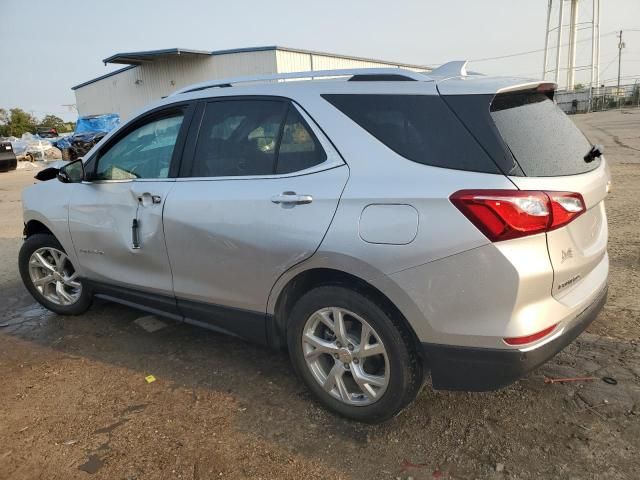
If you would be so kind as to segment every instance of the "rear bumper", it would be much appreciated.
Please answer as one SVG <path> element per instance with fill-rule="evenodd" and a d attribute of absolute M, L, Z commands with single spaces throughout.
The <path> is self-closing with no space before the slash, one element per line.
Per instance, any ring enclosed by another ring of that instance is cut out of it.
<path fill-rule="evenodd" d="M 495 390 L 510 384 L 549 360 L 581 334 L 596 317 L 605 304 L 607 296 L 606 286 L 591 304 L 576 317 L 572 324 L 562 335 L 538 348 L 525 352 L 515 350 L 464 347 L 423 343 L 422 347 L 424 356 L 430 369 L 434 388 L 445 390 L 484 391 Z"/>

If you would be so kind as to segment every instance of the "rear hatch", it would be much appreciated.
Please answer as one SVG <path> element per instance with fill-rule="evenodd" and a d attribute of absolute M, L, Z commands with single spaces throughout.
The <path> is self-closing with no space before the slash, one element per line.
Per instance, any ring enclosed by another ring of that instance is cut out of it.
<path fill-rule="evenodd" d="M 563 227 L 546 232 L 549 255 L 554 272 L 553 296 L 569 303 L 579 302 L 581 295 L 570 297 L 570 293 L 584 286 L 586 296 L 603 279 L 595 269 L 606 269 L 607 224 L 604 203 L 611 175 L 602 156 L 586 162 L 585 157 L 592 145 L 568 116 L 553 103 L 553 84 L 536 83 L 497 89 L 497 93 L 461 94 L 455 88 L 449 89 L 452 94 L 446 95 L 447 88 L 439 85 L 442 96 L 519 190 L 545 191 L 551 198 L 554 192 L 570 192 L 580 194 L 584 200 L 585 211 Z"/>

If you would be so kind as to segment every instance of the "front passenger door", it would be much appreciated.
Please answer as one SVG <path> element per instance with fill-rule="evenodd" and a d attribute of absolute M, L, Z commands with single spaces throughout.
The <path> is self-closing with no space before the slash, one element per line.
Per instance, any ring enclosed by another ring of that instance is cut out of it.
<path fill-rule="evenodd" d="M 131 298 L 133 289 L 166 296 L 164 310 L 176 312 L 171 273 L 165 243 L 162 218 L 165 199 L 175 184 L 175 174 L 181 154 L 189 108 L 182 106 L 160 111 L 127 127 L 105 146 L 88 163 L 88 181 L 80 184 L 71 199 L 69 209 L 69 227 L 76 253 L 80 261 L 81 276 L 97 284 L 100 290 L 108 287 L 117 289 L 116 294 L 124 292 Z M 140 294 L 129 299 L 144 305 L 153 303 L 146 295 Z"/>

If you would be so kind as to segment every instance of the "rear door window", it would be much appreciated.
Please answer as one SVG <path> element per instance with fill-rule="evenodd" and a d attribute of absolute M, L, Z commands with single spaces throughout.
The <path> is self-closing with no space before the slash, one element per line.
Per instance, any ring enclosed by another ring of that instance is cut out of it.
<path fill-rule="evenodd" d="M 526 176 L 559 176 L 579 174 L 596 169 L 600 163 L 599 158 L 589 163 L 584 161 L 584 157 L 591 148 L 590 143 L 569 117 L 544 93 L 528 91 L 524 92 L 505 93 L 496 95 L 491 104 L 490 114 L 501 136 Z"/>
<path fill-rule="evenodd" d="M 286 112 L 287 104 L 282 101 L 258 100 L 227 100 L 207 103 L 197 141 L 192 176 L 199 177 L 249 176 L 272 174 L 275 166 L 278 139 Z"/>
<path fill-rule="evenodd" d="M 328 158 L 320 143 L 295 107 L 285 100 L 272 99 L 230 99 L 209 102 L 206 106 L 197 139 L 193 166 L 190 177 L 215 177 L 260 176 L 298 172 L 322 163 Z"/>
<path fill-rule="evenodd" d="M 395 152 L 409 160 L 431 166 L 487 173 L 501 173 L 496 164 L 479 145 L 440 97 L 439 95 L 396 95 L 374 94 L 325 94 L 324 98 L 382 143 Z"/>

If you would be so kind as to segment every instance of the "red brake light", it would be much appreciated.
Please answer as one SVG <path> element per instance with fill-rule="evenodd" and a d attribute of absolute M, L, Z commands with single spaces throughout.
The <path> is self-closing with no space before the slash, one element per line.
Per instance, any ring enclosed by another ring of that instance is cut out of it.
<path fill-rule="evenodd" d="M 579 193 L 512 190 L 463 190 L 455 193 L 450 197 L 451 202 L 480 230 L 492 241 L 501 241 L 541 233 L 564 226 L 586 210 L 583 197 Z"/>
<path fill-rule="evenodd" d="M 522 345 L 526 344 L 531 343 L 544 337 L 550 333 L 555 329 L 558 324 L 557 323 L 539 332 L 526 336 L 519 337 L 503 338 L 504 342 L 510 345 Z"/>

